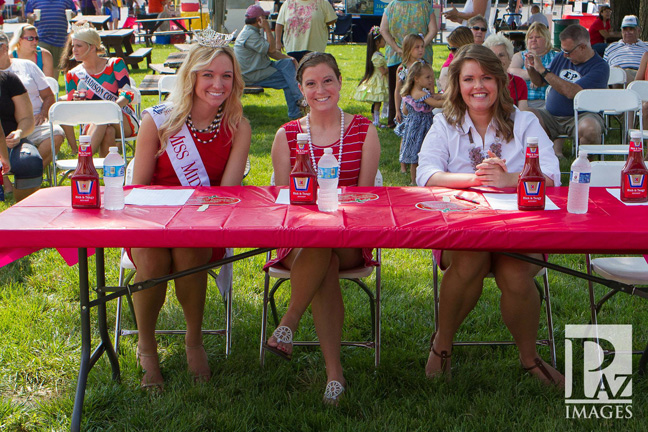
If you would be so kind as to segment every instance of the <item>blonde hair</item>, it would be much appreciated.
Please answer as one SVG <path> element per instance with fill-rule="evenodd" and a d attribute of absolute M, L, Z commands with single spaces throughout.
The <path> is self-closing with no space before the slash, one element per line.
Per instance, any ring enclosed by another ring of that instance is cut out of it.
<path fill-rule="evenodd" d="M 410 95 L 415 83 L 415 79 L 420 76 L 422 72 L 426 69 L 432 70 L 431 66 L 421 61 L 417 61 L 408 69 L 408 73 L 404 84 L 401 90 L 401 96 L 405 96 Z"/>
<path fill-rule="evenodd" d="M 230 95 L 223 104 L 223 114 L 224 124 L 233 135 L 240 121 L 243 117 L 243 110 L 241 99 L 245 85 L 242 76 L 240 68 L 233 51 L 231 47 L 212 48 L 196 44 L 192 47 L 177 74 L 178 78 L 174 89 L 171 93 L 169 99 L 172 104 L 172 108 L 168 118 L 160 127 L 158 133 L 161 145 L 161 149 L 158 155 L 165 151 L 167 139 L 182 128 L 192 108 L 194 89 L 197 73 L 207 67 L 217 56 L 224 55 L 230 58 L 234 68 L 232 90 Z"/>
<path fill-rule="evenodd" d="M 498 88 L 496 100 L 492 108 L 492 118 L 496 126 L 496 135 L 508 142 L 513 136 L 513 121 L 510 115 L 516 110 L 508 89 L 508 77 L 496 55 L 488 48 L 475 44 L 469 44 L 460 49 L 449 67 L 449 77 L 443 111 L 449 125 L 458 126 L 463 123 L 467 108 L 466 104 L 461 94 L 460 85 L 460 76 L 463 65 L 468 61 L 476 61 L 484 72 L 495 79 Z"/>
<path fill-rule="evenodd" d="M 88 27 L 73 27 L 73 31 L 71 34 L 71 39 L 75 39 L 96 47 L 98 53 L 102 53 L 106 51 L 105 47 L 101 44 L 101 38 L 98 32 L 94 28 Z"/>
<path fill-rule="evenodd" d="M 534 22 L 528 29 L 525 38 L 525 42 L 528 46 L 528 41 L 530 36 L 534 33 L 539 36 L 545 38 L 545 50 L 548 52 L 552 50 L 553 46 L 551 42 L 551 35 L 547 26 L 542 23 L 538 22 Z"/>
<path fill-rule="evenodd" d="M 416 42 L 420 41 L 424 43 L 424 38 L 419 34 L 409 34 L 403 39 L 402 52 L 402 61 L 404 65 L 407 65 L 411 59 L 411 52 L 414 47 Z"/>
<path fill-rule="evenodd" d="M 35 26 L 28 24 L 19 27 L 14 33 L 9 43 L 9 52 L 16 50 L 19 43 L 25 31 L 34 30 L 38 36 L 37 28 Z"/>

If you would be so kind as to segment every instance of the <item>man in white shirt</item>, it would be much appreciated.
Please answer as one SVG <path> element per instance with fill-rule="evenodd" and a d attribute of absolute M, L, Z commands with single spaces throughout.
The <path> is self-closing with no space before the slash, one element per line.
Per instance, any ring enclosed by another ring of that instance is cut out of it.
<path fill-rule="evenodd" d="M 623 18 L 621 26 L 622 30 L 622 39 L 609 45 L 605 50 L 604 59 L 610 66 L 615 66 L 623 68 L 626 72 L 627 82 L 634 81 L 643 54 L 648 51 L 648 44 L 638 38 L 640 33 L 640 28 L 638 18 L 633 15 L 628 15 Z"/>

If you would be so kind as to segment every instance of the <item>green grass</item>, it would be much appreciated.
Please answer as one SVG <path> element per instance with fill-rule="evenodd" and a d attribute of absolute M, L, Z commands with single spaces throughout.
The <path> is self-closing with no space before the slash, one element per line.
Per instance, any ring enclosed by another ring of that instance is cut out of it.
<path fill-rule="evenodd" d="M 646 381 L 635 376 L 632 420 L 566 420 L 563 393 L 541 385 L 521 372 L 515 348 L 457 347 L 453 353 L 453 378 L 451 382 L 429 382 L 423 375 L 432 323 L 431 252 L 424 250 L 383 250 L 383 346 L 381 367 L 373 369 L 373 351 L 343 347 L 342 356 L 349 389 L 338 410 L 322 406 L 321 399 L 326 381 L 322 357 L 317 349 L 297 348 L 291 364 L 268 355 L 264 370 L 258 366 L 258 351 L 263 282 L 262 256 L 235 264 L 233 347 L 229 359 L 224 357 L 224 339 L 218 336 L 205 338 L 213 374 L 210 384 L 194 385 L 186 370 L 182 337 L 172 336 L 160 337 L 160 353 L 167 387 L 161 396 L 152 396 L 138 389 L 140 374 L 135 363 L 136 338 L 124 338 L 120 354 L 122 382 L 112 382 L 109 364 L 104 357 L 90 374 L 81 427 L 85 430 L 136 431 L 197 431 L 201 430 L 266 431 L 352 430 L 356 431 L 501 430 L 646 430 Z M 0 269 L 0 431 L 60 431 L 69 429 L 80 353 L 80 331 L 76 266 L 68 267 L 55 250 L 43 250 Z M 253 135 L 251 153 L 252 171 L 245 184 L 268 185 L 272 168 L 269 152 L 276 129 L 287 120 L 282 91 L 266 90 L 262 95 L 244 95 L 245 113 L 252 123 Z M 585 282 L 550 272 L 560 370 L 564 368 L 564 329 L 566 325 L 588 323 L 587 291 Z M 500 318 L 497 287 L 487 280 L 482 300 L 460 329 L 458 338 L 478 337 L 500 339 L 510 337 Z M 341 106 L 348 112 L 370 115 L 370 105 L 352 100 L 353 90 L 362 75 L 365 47 L 361 45 L 333 46 L 328 50 L 338 58 L 344 78 Z M 636 348 L 648 340 L 646 303 L 623 294 L 606 305 L 600 318 L 602 323 L 633 324 Z M 351 286 L 344 290 L 346 311 L 345 338 L 368 337 L 368 314 L 363 294 Z M 399 174 L 398 141 L 391 130 L 379 130 L 382 149 L 380 167 L 387 186 L 408 185 L 410 176 Z M 161 327 L 183 326 L 181 311 L 171 289 L 160 322 Z M 208 301 L 205 327 L 222 328 L 224 308 L 215 294 Z M 584 271 L 583 256 L 555 255 L 550 260 Z M 118 251 L 107 250 L 109 282 L 118 280 Z M 314 337 L 310 314 L 306 314 L 297 337 Z M 154 62 L 162 62 L 173 48 L 155 47 Z M 446 49 L 437 49 L 435 65 L 438 70 Z M 157 97 L 145 97 L 144 107 L 157 103 Z M 109 322 L 114 322 L 115 304 L 109 304 Z M 147 71 L 132 73 L 139 83 Z M 278 295 L 285 308 L 286 288 Z M 547 348 L 539 352 L 548 359 Z M 0 210 L 13 203 L 0 203 Z"/>

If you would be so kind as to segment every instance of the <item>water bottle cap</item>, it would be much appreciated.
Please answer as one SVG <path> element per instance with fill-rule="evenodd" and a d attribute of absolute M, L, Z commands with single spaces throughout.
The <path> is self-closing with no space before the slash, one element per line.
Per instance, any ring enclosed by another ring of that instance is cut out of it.
<path fill-rule="evenodd" d="M 118 147 L 114 146 L 110 146 L 112 147 L 109 147 L 109 152 L 112 153 L 118 154 Z"/>
<path fill-rule="evenodd" d="M 588 156 L 588 155 L 587 151 L 579 149 L 579 158 L 587 158 Z"/>
<path fill-rule="evenodd" d="M 328 147 L 324 149 L 324 154 L 332 154 L 332 148 Z"/>
<path fill-rule="evenodd" d="M 81 135 L 79 138 L 79 142 L 82 143 L 90 143 L 91 139 L 91 136 L 89 135 Z"/>
<path fill-rule="evenodd" d="M 297 141 L 308 141 L 308 134 L 306 133 L 298 133 L 297 136 Z"/>

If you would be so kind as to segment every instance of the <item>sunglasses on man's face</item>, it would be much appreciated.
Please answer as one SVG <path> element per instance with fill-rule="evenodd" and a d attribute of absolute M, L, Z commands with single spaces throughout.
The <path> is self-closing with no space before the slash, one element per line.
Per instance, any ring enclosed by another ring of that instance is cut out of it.
<path fill-rule="evenodd" d="M 32 41 L 39 41 L 39 37 L 37 36 L 26 36 L 21 38 L 23 39 L 31 42 Z"/>
<path fill-rule="evenodd" d="M 487 30 L 487 28 L 485 27 L 476 26 L 472 26 L 471 28 L 472 30 L 486 32 Z"/>

